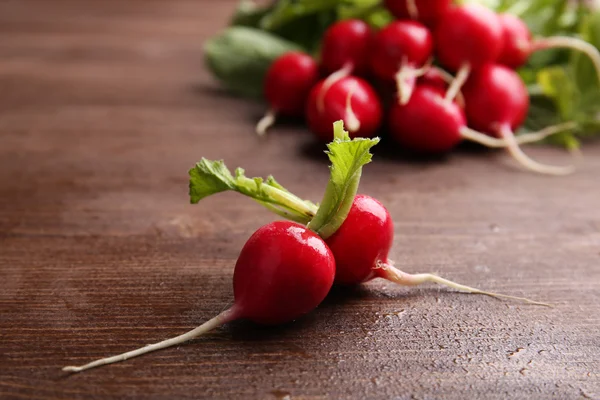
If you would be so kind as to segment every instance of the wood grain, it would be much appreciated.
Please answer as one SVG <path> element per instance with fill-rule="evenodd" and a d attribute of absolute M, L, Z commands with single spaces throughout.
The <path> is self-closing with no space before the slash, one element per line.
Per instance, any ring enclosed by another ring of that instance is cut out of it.
<path fill-rule="evenodd" d="M 322 149 L 301 126 L 279 125 L 266 140 L 257 140 L 251 127 L 264 106 L 226 96 L 202 67 L 202 42 L 224 24 L 235 3 L 228 1 L 94 1 L 0 0 L 0 399 L 111 399 L 266 398 L 331 399 L 600 398 L 600 184 L 600 144 L 588 144 L 577 174 L 567 178 L 550 178 L 522 172 L 501 152 L 462 151 L 444 160 L 417 162 L 393 155 L 394 150 L 379 150 L 374 162 L 365 169 L 361 190 L 383 200 L 397 223 L 393 257 L 399 267 L 412 272 L 434 271 L 469 285 L 555 303 L 551 309 L 455 293 L 439 288 L 408 289 L 377 281 L 357 288 L 336 288 L 322 306 L 309 316 L 283 327 L 265 328 L 242 322 L 233 323 L 195 342 L 71 377 L 59 370 L 65 364 L 82 363 L 179 334 L 217 314 L 232 302 L 231 271 L 240 248 L 255 229 L 274 218 L 253 203 L 232 194 L 218 195 L 192 207 L 187 199 L 187 170 L 202 156 L 225 159 L 230 166 L 244 166 L 252 175 L 275 173 L 279 180 L 301 195 L 318 201 L 328 175 Z M 556 163 L 571 161 L 559 149 L 533 147 L 528 151 L 538 159 Z"/>

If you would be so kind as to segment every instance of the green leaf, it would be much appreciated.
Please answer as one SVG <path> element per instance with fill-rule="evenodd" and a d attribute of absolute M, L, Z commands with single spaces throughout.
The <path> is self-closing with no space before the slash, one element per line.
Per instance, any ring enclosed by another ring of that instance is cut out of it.
<path fill-rule="evenodd" d="M 230 26 L 244 26 L 257 28 L 262 18 L 273 9 L 273 6 L 260 7 L 254 1 L 248 0 L 241 0 L 238 5 L 230 21 Z"/>
<path fill-rule="evenodd" d="M 363 166 L 371 162 L 372 156 L 369 150 L 379 142 L 379 138 L 370 139 L 358 138 L 351 140 L 343 125 L 343 121 L 336 121 L 334 125 L 334 140 L 327 145 L 328 149 L 327 153 L 331 162 L 330 171 L 330 179 L 320 206 L 317 213 L 308 226 L 324 238 L 328 238 L 339 228 L 347 216 L 357 191 Z"/>
<path fill-rule="evenodd" d="M 222 160 L 213 161 L 203 158 L 189 171 L 189 190 L 190 200 L 193 205 L 211 195 L 229 190 L 238 192 L 257 201 L 272 211 L 286 218 L 305 224 L 309 222 L 317 212 L 317 206 L 294 195 L 278 183 L 271 175 L 266 181 L 259 177 L 249 178 L 245 176 L 245 171 L 241 168 L 237 168 L 233 176 Z"/>
<path fill-rule="evenodd" d="M 206 64 L 209 69 L 221 82 L 226 88 L 235 93 L 243 96 L 256 97 L 262 97 L 264 76 L 273 61 L 286 52 L 302 50 L 299 46 L 269 33 L 256 29 L 239 26 L 227 28 L 224 32 L 206 41 L 204 51 Z"/>

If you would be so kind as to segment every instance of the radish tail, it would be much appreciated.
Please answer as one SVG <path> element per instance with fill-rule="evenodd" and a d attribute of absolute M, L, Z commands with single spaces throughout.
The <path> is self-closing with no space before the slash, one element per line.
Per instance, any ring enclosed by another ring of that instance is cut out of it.
<path fill-rule="evenodd" d="M 446 93 L 445 101 L 449 102 L 453 101 L 458 94 L 468 78 L 471 71 L 471 66 L 467 63 L 461 66 Z"/>
<path fill-rule="evenodd" d="M 574 166 L 567 166 L 563 167 L 546 165 L 537 162 L 528 157 L 520 148 L 510 127 L 505 125 L 506 126 L 501 126 L 499 131 L 502 137 L 506 142 L 507 151 L 512 155 L 514 159 L 526 168 L 532 171 L 544 174 L 555 175 L 566 175 L 571 174 L 574 170 Z"/>
<path fill-rule="evenodd" d="M 119 362 L 151 352 L 177 345 L 200 336 L 222 325 L 235 319 L 239 318 L 239 314 L 234 306 L 190 331 L 176 337 L 172 338 L 118 355 L 97 360 L 81 366 L 66 366 L 62 370 L 68 372 L 79 372 L 100 366 Z"/>
<path fill-rule="evenodd" d="M 537 131 L 514 136 L 515 141 L 519 144 L 535 143 L 555 134 L 563 132 L 577 127 L 577 123 L 573 122 L 568 122 L 550 126 Z M 507 147 L 507 142 L 503 139 L 495 138 L 467 127 L 463 127 L 460 131 L 461 136 L 465 139 L 481 144 L 487 147 L 496 148 L 500 148 Z"/>
<path fill-rule="evenodd" d="M 399 105 L 406 105 L 409 101 L 416 85 L 416 81 L 418 77 L 424 75 L 431 67 L 432 59 L 430 59 L 420 68 L 416 68 L 408 64 L 406 58 L 404 58 L 401 67 L 395 75 L 396 88 L 398 95 Z"/>
<path fill-rule="evenodd" d="M 323 83 L 322 87 L 318 95 L 316 100 L 317 106 L 319 113 L 323 113 L 324 109 L 324 99 L 327 92 L 336 82 L 348 76 L 352 73 L 353 69 L 352 63 L 346 63 L 342 68 L 334 72 L 327 77 Z"/>
<path fill-rule="evenodd" d="M 551 307 L 551 305 L 547 303 L 539 302 L 522 297 L 513 296 L 484 291 L 479 289 L 457 283 L 430 273 L 410 274 L 404 272 L 387 263 L 382 263 L 378 263 L 378 267 L 381 271 L 378 276 L 404 286 L 415 286 L 430 282 L 435 283 L 461 291 L 473 294 L 479 294 L 486 295 L 491 297 L 508 299 L 526 302 L 526 303 Z"/>
<path fill-rule="evenodd" d="M 416 20 L 418 20 L 419 16 L 418 8 L 415 0 L 405 0 L 406 2 L 407 10 L 411 19 Z"/>
<path fill-rule="evenodd" d="M 449 73 L 443 69 L 435 66 L 431 67 L 436 70 L 448 85 L 451 85 L 454 80 L 454 77 Z M 464 97 L 460 89 L 456 95 L 456 100 L 458 104 L 461 108 L 465 108 L 465 102 Z"/>
<path fill-rule="evenodd" d="M 348 93 L 346 98 L 346 102 L 345 115 L 344 122 L 348 131 L 352 133 L 357 132 L 360 128 L 361 124 L 354 111 L 351 104 L 352 97 L 356 89 L 356 85 L 352 85 Z"/>
<path fill-rule="evenodd" d="M 260 136 L 264 136 L 266 133 L 267 129 L 273 125 L 275 121 L 276 117 L 276 111 L 273 109 L 269 109 L 265 115 L 261 118 L 257 124 L 255 129 L 257 134 Z"/>
<path fill-rule="evenodd" d="M 588 56 L 594 65 L 597 75 L 600 84 L 600 53 L 595 46 L 581 39 L 570 37 L 554 36 L 535 40 L 532 45 L 532 52 L 545 49 L 554 48 L 568 48 L 580 51 Z"/>

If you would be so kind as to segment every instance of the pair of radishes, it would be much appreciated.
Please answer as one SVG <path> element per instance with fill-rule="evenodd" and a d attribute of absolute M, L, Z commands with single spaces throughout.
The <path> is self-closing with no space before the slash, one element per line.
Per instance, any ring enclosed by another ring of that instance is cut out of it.
<path fill-rule="evenodd" d="M 245 244 L 236 263 L 233 280 L 235 302 L 233 306 L 200 326 L 182 335 L 115 356 L 101 359 L 79 367 L 64 367 L 64 371 L 75 372 L 128 359 L 143 354 L 179 344 L 199 336 L 229 321 L 244 318 L 263 324 L 278 324 L 291 321 L 316 308 L 326 296 L 335 282 L 346 285 L 355 285 L 377 278 L 383 278 L 402 285 L 418 285 L 425 282 L 434 282 L 467 292 L 522 300 L 536 304 L 544 304 L 522 298 L 486 292 L 450 281 L 432 274 L 409 274 L 396 269 L 388 258 L 393 239 L 394 229 L 390 214 L 380 202 L 366 195 L 356 195 L 363 165 L 371 161 L 370 149 L 379 139 L 350 139 L 340 120 L 335 125 L 334 142 L 329 144 L 329 157 L 332 163 L 331 176 L 322 202 L 319 207 L 292 194 L 270 177 L 266 181 L 259 178 L 245 178 L 242 168 L 231 174 L 222 161 L 201 160 L 190 172 L 190 200 L 195 203 L 207 196 L 227 190 L 233 190 L 252 198 L 276 213 L 298 222 L 276 221 L 259 228 Z"/>
<path fill-rule="evenodd" d="M 277 113 L 293 116 L 304 116 L 312 132 L 325 141 L 331 140 L 330 124 L 339 119 L 344 120 L 351 136 L 373 137 L 383 122 L 384 114 L 381 97 L 365 77 L 376 83 L 376 88 L 395 88 L 396 98 L 387 111 L 387 125 L 390 136 L 404 148 L 419 153 L 447 153 L 465 138 L 490 147 L 505 147 L 515 159 L 528 168 L 541 173 L 566 174 L 572 172 L 572 167 L 551 167 L 533 161 L 521 151 L 519 144 L 538 141 L 549 135 L 573 128 L 573 123 L 551 126 L 539 132 L 516 136 L 512 134 L 525 121 L 529 106 L 529 99 L 526 87 L 514 69 L 524 64 L 533 51 L 550 47 L 563 46 L 578 49 L 589 55 L 600 74 L 600 54 L 591 44 L 572 38 L 547 38 L 533 41 L 526 25 L 517 17 L 506 14 L 499 15 L 485 7 L 472 4 L 453 6 L 450 0 L 386 0 L 385 5 L 398 19 L 376 33 L 362 20 L 347 20 L 336 23 L 327 30 L 322 41 L 319 66 L 309 55 L 295 52 L 286 54 L 274 62 L 266 75 L 264 93 L 272 109 L 256 128 L 262 134 Z M 432 64 L 434 58 L 443 66 L 456 74 L 456 78 Z M 326 78 L 319 80 L 321 73 L 327 74 Z"/>

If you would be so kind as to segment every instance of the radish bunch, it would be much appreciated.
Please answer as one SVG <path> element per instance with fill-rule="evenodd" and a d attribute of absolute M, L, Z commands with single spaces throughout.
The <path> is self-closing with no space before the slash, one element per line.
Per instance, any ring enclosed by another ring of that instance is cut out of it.
<path fill-rule="evenodd" d="M 483 6 L 475 4 L 455 5 L 449 0 L 385 0 L 384 5 L 397 19 L 376 32 L 361 20 L 344 20 L 331 25 L 323 36 L 318 61 L 313 61 L 308 72 L 308 55 L 283 56 L 273 64 L 266 77 L 264 90 L 272 110 L 298 115 L 303 113 L 310 130 L 322 141 L 332 140 L 330 125 L 337 120 L 343 120 L 351 137 L 374 137 L 384 121 L 390 137 L 406 150 L 418 153 L 446 153 L 463 140 L 474 141 L 488 147 L 504 148 L 524 167 L 540 173 L 563 175 L 572 172 L 574 168 L 544 165 L 529 158 L 520 148 L 521 144 L 536 142 L 548 136 L 573 127 L 573 123 L 550 126 L 540 131 L 516 136 L 514 132 L 523 124 L 529 110 L 529 96 L 525 85 L 515 70 L 524 64 L 532 52 L 554 47 L 568 47 L 585 53 L 591 58 L 600 78 L 600 55 L 593 45 L 575 38 L 557 37 L 534 39 L 524 22 L 515 16 L 497 13 Z M 391 91 L 395 93 L 394 100 L 384 108 L 382 98 Z M 282 104 L 287 101 L 294 103 L 293 112 Z M 264 132 L 264 122 L 258 130 Z"/>
<path fill-rule="evenodd" d="M 366 195 L 356 195 L 363 166 L 371 161 L 370 149 L 380 140 L 359 138 L 351 140 L 341 121 L 337 121 L 333 131 L 334 141 L 328 145 L 328 153 L 331 163 L 331 176 L 320 206 L 302 199 L 290 192 L 270 177 L 266 179 L 245 177 L 243 169 L 238 168 L 233 175 L 222 162 L 203 159 L 190 170 L 190 197 L 193 204 L 208 196 L 227 190 L 233 190 L 252 198 L 277 214 L 291 221 L 278 221 L 269 223 L 257 230 L 244 245 L 236 263 L 233 278 L 234 303 L 231 307 L 199 326 L 179 336 L 117 355 L 97 360 L 81 366 L 69 366 L 62 369 L 68 372 L 79 372 L 92 368 L 122 361 L 151 352 L 177 345 L 202 335 L 228 322 L 239 319 L 247 319 L 260 324 L 271 325 L 290 322 L 315 309 L 325 299 L 333 284 L 356 285 L 379 277 L 403 285 L 410 286 L 433 282 L 466 292 L 520 300 L 541 305 L 547 305 L 523 298 L 487 292 L 450 281 L 432 274 L 408 274 L 394 267 L 388 256 L 393 240 L 394 229 L 390 214 L 380 202 Z"/>

